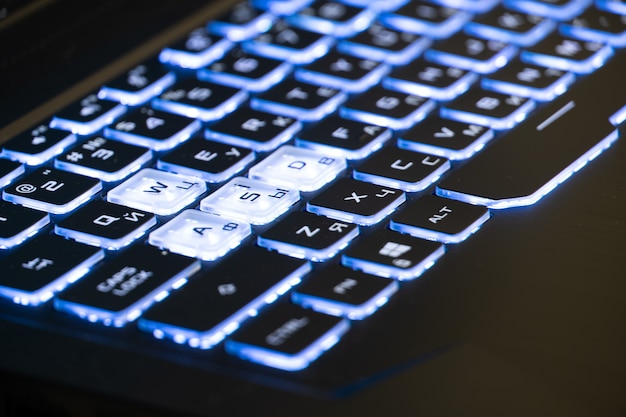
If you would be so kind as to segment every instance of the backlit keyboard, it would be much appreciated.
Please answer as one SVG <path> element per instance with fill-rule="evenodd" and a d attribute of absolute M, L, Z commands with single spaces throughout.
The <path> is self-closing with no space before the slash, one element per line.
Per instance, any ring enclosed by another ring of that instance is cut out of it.
<path fill-rule="evenodd" d="M 392 300 L 405 281 L 419 278 L 445 254 L 448 245 L 461 245 L 500 209 L 534 204 L 616 141 L 619 126 L 626 118 L 626 9 L 620 0 L 504 0 L 368 1 L 254 0 L 243 2 L 95 90 L 3 144 L 0 159 L 0 270 L 0 300 L 117 330 L 121 339 L 131 330 L 137 337 L 199 349 L 216 349 L 257 364 L 292 371 L 304 369 L 343 338 L 355 321 L 366 319 Z M 617 72 L 623 83 L 609 87 L 598 80 Z M 575 139 L 563 133 L 573 127 L 583 132 Z"/>

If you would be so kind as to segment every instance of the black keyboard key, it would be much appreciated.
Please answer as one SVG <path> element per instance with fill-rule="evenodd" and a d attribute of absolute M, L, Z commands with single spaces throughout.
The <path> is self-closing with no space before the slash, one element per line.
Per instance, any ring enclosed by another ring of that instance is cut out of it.
<path fill-rule="evenodd" d="M 44 212 L 13 204 L 4 201 L 0 201 L 0 248 L 9 248 L 19 244 L 28 238 L 34 235 L 50 222 L 50 218 L 48 214 Z"/>
<path fill-rule="evenodd" d="M 291 213 L 272 227 L 258 235 L 258 245 L 294 257 L 308 259 L 314 261 L 324 261 L 333 257 L 360 233 L 356 225 L 335 220 L 309 213 L 299 211 Z"/>
<path fill-rule="evenodd" d="M 432 98 L 439 100 L 450 100 L 455 98 L 464 92 L 478 79 L 478 75 L 467 70 L 448 66 L 430 62 L 422 59 L 418 59 L 410 64 L 396 68 L 391 74 L 383 79 L 383 85 L 388 88 L 420 96 Z"/>
<path fill-rule="evenodd" d="M 167 113 L 144 106 L 135 110 L 104 130 L 105 137 L 115 139 L 125 142 L 150 148 L 156 151 L 160 151 L 170 149 L 189 138 L 193 134 L 201 128 L 201 121 L 175 114 Z"/>
<path fill-rule="evenodd" d="M 38 165 L 43 163 L 58 154 L 71 145 L 76 141 L 76 135 L 63 130 L 50 128 L 47 124 L 41 124 L 30 131 L 26 131 L 12 138 L 3 145 L 1 156 L 24 163 L 28 165 Z"/>
<path fill-rule="evenodd" d="M 572 72 L 568 72 L 563 70 L 543 67 L 516 60 L 502 69 L 483 78 L 482 85 L 484 88 L 504 93 L 527 97 L 537 100 L 544 101 L 550 101 L 559 95 L 565 92 L 575 80 L 575 76 Z"/>
<path fill-rule="evenodd" d="M 302 125 L 296 118 L 278 115 L 245 107 L 236 110 L 210 126 L 205 132 L 205 136 L 209 139 L 235 146 L 249 148 L 261 152 L 271 151 L 292 138 L 301 129 Z"/>
<path fill-rule="evenodd" d="M 374 11 L 366 7 L 357 7 L 334 1 L 328 1 L 316 0 L 311 4 L 304 8 L 298 13 L 287 17 L 287 21 L 291 24 L 302 28 L 324 34 L 331 35 L 338 38 L 348 37 L 365 29 L 373 20 L 375 16 Z"/>
<path fill-rule="evenodd" d="M 197 136 L 180 145 L 157 161 L 157 168 L 167 171 L 201 178 L 205 181 L 213 183 L 227 180 L 253 162 L 255 157 L 253 152 L 249 149 L 207 140 Z"/>
<path fill-rule="evenodd" d="M 79 135 L 89 135 L 95 133 L 118 118 L 126 112 L 126 106 L 113 101 L 99 99 L 97 94 L 90 94 L 81 100 L 68 106 L 53 117 L 50 123 L 50 127 L 70 131 Z"/>
<path fill-rule="evenodd" d="M 163 49 L 159 56 L 160 61 L 164 63 L 184 68 L 197 69 L 203 67 L 220 58 L 229 50 L 233 47 L 233 43 L 226 38 L 208 33 L 206 27 L 202 27 L 194 30 L 185 38 Z"/>
<path fill-rule="evenodd" d="M 465 123 L 433 116 L 428 118 L 411 129 L 401 133 L 398 142 L 398 147 L 418 152 L 440 156 L 453 160 L 468 159 L 483 148 L 494 136 L 493 130 L 481 125 Z"/>
<path fill-rule="evenodd" d="M 458 201 L 447 199 L 434 195 L 426 195 L 413 202 L 393 217 L 390 223 L 391 229 L 417 237 L 447 243 L 458 243 L 463 241 L 480 228 L 489 218 L 489 212 L 487 208 Z"/>
<path fill-rule="evenodd" d="M 197 74 L 198 78 L 205 81 L 213 82 L 233 87 L 255 92 L 264 91 L 282 80 L 290 73 L 292 68 L 290 63 L 273 58 L 250 54 L 240 49 L 234 49 L 218 60 L 206 67 L 199 70 Z"/>
<path fill-rule="evenodd" d="M 174 73 L 166 68 L 155 58 L 136 66 L 103 86 L 98 93 L 98 98 L 116 101 L 131 106 L 141 105 L 164 90 L 175 82 L 176 78 Z"/>
<path fill-rule="evenodd" d="M 313 121 L 321 119 L 322 117 L 335 111 L 339 105 L 345 101 L 347 95 L 339 90 L 328 87 L 322 87 L 307 83 L 299 82 L 293 79 L 287 79 L 271 89 L 252 98 L 251 105 L 254 109 L 265 111 L 299 119 L 305 121 Z"/>
<path fill-rule="evenodd" d="M 185 284 L 188 278 L 201 268 L 198 260 L 167 252 L 147 245 L 135 245 L 100 267 L 95 269 L 75 284 L 55 298 L 54 305 L 57 310 L 76 315 L 91 322 L 98 322 L 108 326 L 121 327 L 127 323 L 136 320 L 142 312 L 155 302 L 163 300 L 169 293 Z"/>
<path fill-rule="evenodd" d="M 487 14 L 478 16 L 465 27 L 465 31 L 469 34 L 489 39 L 496 40 L 521 46 L 529 46 L 534 44 L 543 38 L 557 26 L 553 20 L 538 16 L 512 11 L 507 9 L 502 6 L 498 6 Z"/>
<path fill-rule="evenodd" d="M 187 344 L 193 347 L 207 349 L 219 343 L 229 334 L 238 329 L 242 322 L 258 313 L 262 308 L 271 303 L 301 281 L 302 276 L 311 270 L 308 262 L 292 258 L 255 247 L 245 247 L 234 256 L 226 259 L 214 268 L 203 273 L 193 279 L 180 291 L 174 293 L 164 301 L 154 306 L 141 317 L 138 324 L 142 330 L 152 333 L 158 339 L 166 338 L 180 344 Z"/>
<path fill-rule="evenodd" d="M 28 241 L 0 261 L 0 267 L 3 272 L 0 276 L 0 296 L 8 298 L 19 304 L 26 305 L 38 305 L 47 301 L 56 293 L 78 280 L 94 265 L 105 256 L 101 249 L 85 245 L 56 236 L 44 234 L 36 237 Z"/>
<path fill-rule="evenodd" d="M 338 44 L 338 50 L 342 52 L 363 58 L 371 59 L 388 63 L 394 65 L 401 65 L 406 64 L 414 59 L 422 53 L 431 43 L 429 39 L 412 33 L 402 32 L 385 27 L 378 23 L 375 23 L 366 30 L 348 39 L 341 40 Z"/>
<path fill-rule="evenodd" d="M 508 8 L 531 14 L 534 14 L 556 20 L 569 20 L 580 14 L 584 9 L 588 7 L 591 2 L 588 0 L 504 0 L 504 3 Z"/>
<path fill-rule="evenodd" d="M 533 63 L 541 66 L 554 68 L 581 74 L 591 73 L 603 65 L 613 53 L 611 47 L 602 43 L 578 40 L 564 36 L 558 33 L 553 33 L 535 45 L 526 49 L 521 52 L 521 59 L 526 62 Z"/>
<path fill-rule="evenodd" d="M 351 93 L 360 92 L 378 83 L 383 76 L 389 71 L 390 67 L 386 64 L 369 59 L 356 57 L 334 51 L 311 63 L 297 68 L 295 74 L 296 78 L 302 81 L 314 84 L 327 86 L 343 90 Z"/>
<path fill-rule="evenodd" d="M 488 40 L 468 35 L 464 33 L 459 33 L 451 37 L 440 41 L 425 53 L 426 58 L 433 61 L 441 64 L 465 69 L 483 74 L 490 73 L 506 65 L 517 53 L 517 47 L 497 40 Z"/>
<path fill-rule="evenodd" d="M 618 133 L 613 124 L 618 124 L 626 120 L 626 84 L 603 82 L 612 77 L 619 77 L 626 72 L 626 55 L 622 54 L 613 61 L 613 65 L 604 67 L 582 80 L 567 92 L 536 112 L 523 124 L 487 148 L 458 170 L 454 172 L 440 183 L 437 194 L 493 208 L 505 208 L 533 204 L 590 161 L 617 139 Z M 590 97 L 602 97 L 602 100 L 591 100 Z"/>
<path fill-rule="evenodd" d="M 301 64 L 310 62 L 326 54 L 335 41 L 332 37 L 288 25 L 286 22 L 281 20 L 274 25 L 268 32 L 261 34 L 255 38 L 242 43 L 242 48 L 248 52 L 258 54 L 263 56 L 276 58 L 288 61 L 294 64 Z"/>
<path fill-rule="evenodd" d="M 310 310 L 306 310 L 294 305 L 285 303 L 280 305 L 274 306 L 259 317 L 246 324 L 243 328 L 228 339 L 225 344 L 226 351 L 245 360 L 272 367 L 290 371 L 297 371 L 305 368 L 327 350 L 336 344 L 349 327 L 348 320 L 323 314 Z"/>
<path fill-rule="evenodd" d="M 340 114 L 345 117 L 366 123 L 370 123 L 392 128 L 398 130 L 408 128 L 425 118 L 427 114 L 435 108 L 435 104 L 432 100 L 419 96 L 390 90 L 381 86 L 377 86 L 362 94 L 353 98 L 340 108 Z"/>
<path fill-rule="evenodd" d="M 25 176 L 3 191 L 3 198 L 8 201 L 28 207 L 56 214 L 68 213 L 87 201 L 102 189 L 102 184 L 98 179 L 86 177 L 81 175 L 52 168 L 40 168 Z"/>
<path fill-rule="evenodd" d="M 111 182 L 121 180 L 152 160 L 152 153 L 149 149 L 142 147 L 107 139 L 98 136 L 90 139 L 80 145 L 75 146 L 55 160 L 55 167 L 80 174 L 100 179 L 106 182 Z"/>
<path fill-rule="evenodd" d="M 353 175 L 355 179 L 389 187 L 397 188 L 407 192 L 415 192 L 423 190 L 439 179 L 451 167 L 450 163 L 446 158 L 418 153 L 393 147 L 386 147 L 369 158 L 355 168 Z"/>
<path fill-rule="evenodd" d="M 59 222 L 55 226 L 55 233 L 62 236 L 84 243 L 104 248 L 117 250 L 129 244 L 140 237 L 149 229 L 156 224 L 156 218 L 153 214 L 100 200 L 96 200 L 87 204 Z"/>
<path fill-rule="evenodd" d="M 247 92 L 231 87 L 203 81 L 191 77 L 183 80 L 174 85 L 152 101 L 152 107 L 156 109 L 204 121 L 209 121 L 219 119 L 234 109 L 248 98 Z"/>
<path fill-rule="evenodd" d="M 380 148 L 388 140 L 393 136 L 391 130 L 377 125 L 364 123 L 343 118 L 332 114 L 316 124 L 301 132 L 296 140 L 297 145 L 333 155 L 339 155 L 344 158 L 353 160 L 365 158 Z"/>
<path fill-rule="evenodd" d="M 272 24 L 275 18 L 273 15 L 255 7 L 245 0 L 236 4 L 227 12 L 211 21 L 208 25 L 209 31 L 226 37 L 236 42 L 251 38 L 258 34 L 266 31 Z"/>
<path fill-rule="evenodd" d="M 592 8 L 586 11 L 569 22 L 561 24 L 560 29 L 565 35 L 584 40 L 610 44 L 615 47 L 622 47 L 626 46 L 626 15 L 620 15 L 602 11 Z"/>
<path fill-rule="evenodd" d="M 293 302 L 302 306 L 327 314 L 345 317 L 352 320 L 360 320 L 368 317 L 385 304 L 394 293 L 398 290 L 399 286 L 397 281 L 363 273 L 337 265 L 334 265 L 309 277 L 301 284 L 295 288 L 292 297 Z"/>
<path fill-rule="evenodd" d="M 18 177 L 25 172 L 24 166 L 19 162 L 6 159 L 0 159 L 0 188 L 5 187 Z"/>
<path fill-rule="evenodd" d="M 467 12 L 444 6 L 422 2 L 409 2 L 393 12 L 384 13 L 379 17 L 382 23 L 397 30 L 412 33 L 425 35 L 436 38 L 446 38 L 457 32 L 472 16 Z"/>
<path fill-rule="evenodd" d="M 401 280 L 411 280 L 418 277 L 435 263 L 445 252 L 444 245 L 438 242 L 416 238 L 390 230 L 382 230 L 377 233 L 372 234 L 350 246 L 342 256 L 342 265 L 371 274 Z"/>
<path fill-rule="evenodd" d="M 509 129 L 523 121 L 535 106 L 534 101 L 524 97 L 483 90 L 482 88 L 474 88 L 457 99 L 453 103 L 445 104 L 440 110 L 441 116 L 445 118 L 452 119 L 467 123 L 488 126 L 496 130 L 503 129 Z"/>
<path fill-rule="evenodd" d="M 307 204 L 307 210 L 313 213 L 327 216 L 336 219 L 356 223 L 362 225 L 372 225 L 378 223 L 394 211 L 405 201 L 405 194 L 400 190 L 394 188 L 381 186 L 348 178 L 338 180 L 312 199 Z"/>

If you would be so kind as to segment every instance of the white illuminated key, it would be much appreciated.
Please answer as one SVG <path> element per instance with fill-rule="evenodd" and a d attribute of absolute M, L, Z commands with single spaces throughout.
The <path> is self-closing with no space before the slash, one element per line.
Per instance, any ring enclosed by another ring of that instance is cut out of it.
<path fill-rule="evenodd" d="M 302 191 L 313 191 L 318 189 L 335 178 L 340 172 L 346 168 L 346 160 L 336 156 L 330 156 L 323 153 L 308 149 L 300 148 L 289 145 L 285 145 L 256 165 L 249 170 L 249 177 L 277 185 Z"/>
<path fill-rule="evenodd" d="M 161 215 L 168 215 L 176 213 L 195 201 L 198 197 L 206 191 L 206 183 L 197 177 L 187 176 L 151 169 L 144 169 L 108 192 L 107 197 L 108 202 L 120 204 Z"/>
<path fill-rule="evenodd" d="M 299 192 L 279 187 L 257 180 L 241 177 L 236 177 L 201 201 L 200 210 L 240 221 L 257 225 L 269 223 L 287 210 L 300 199 Z"/>
<path fill-rule="evenodd" d="M 206 260 L 214 260 L 224 255 L 229 251 L 239 245 L 241 241 L 251 234 L 251 228 L 249 224 L 241 223 L 196 210 L 190 209 L 184 211 L 167 223 L 149 235 L 149 244 L 177 253 Z"/>

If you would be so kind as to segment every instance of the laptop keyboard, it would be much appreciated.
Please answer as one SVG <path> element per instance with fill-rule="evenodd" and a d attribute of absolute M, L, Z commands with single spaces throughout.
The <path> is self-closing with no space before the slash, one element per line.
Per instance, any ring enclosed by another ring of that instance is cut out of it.
<path fill-rule="evenodd" d="M 112 328 L 131 328 L 143 337 L 197 349 L 219 349 L 249 362 L 290 371 L 302 370 L 342 339 L 354 321 L 366 320 L 402 290 L 402 281 L 418 279 L 445 254 L 447 245 L 461 245 L 498 210 L 534 204 L 618 139 L 617 126 L 626 119 L 626 84 L 607 87 L 599 81 L 613 64 L 625 67 L 626 9 L 621 0 L 507 0 L 367 1 L 255 0 L 244 2 L 101 87 L 4 144 L 0 158 L 0 269 L 0 296 L 4 301 Z M 563 127 L 580 126 L 581 137 L 572 140 L 562 134 Z"/>

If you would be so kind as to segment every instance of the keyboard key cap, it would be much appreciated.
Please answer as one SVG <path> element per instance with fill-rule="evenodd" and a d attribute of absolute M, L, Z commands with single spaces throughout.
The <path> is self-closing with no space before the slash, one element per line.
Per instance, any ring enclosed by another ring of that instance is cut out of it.
<path fill-rule="evenodd" d="M 102 189 L 102 183 L 96 179 L 52 168 L 40 168 L 16 181 L 12 186 L 5 189 L 3 193 L 3 198 L 8 201 L 28 207 L 54 214 L 61 214 L 68 213 L 87 201 Z"/>
<path fill-rule="evenodd" d="M 390 69 L 388 65 L 369 59 L 360 58 L 340 53 L 334 51 L 311 63 L 297 68 L 295 74 L 296 78 L 302 81 L 323 86 L 327 86 L 343 90 L 351 93 L 360 92 L 378 83 L 380 80 Z"/>
<path fill-rule="evenodd" d="M 147 211 L 159 215 L 169 215 L 174 214 L 197 200 L 206 190 L 206 184 L 198 178 L 146 168 L 142 170 L 108 192 L 107 198 L 109 202 Z"/>
<path fill-rule="evenodd" d="M 401 280 L 411 280 L 418 277 L 435 263 L 445 252 L 444 245 L 438 242 L 420 239 L 389 230 L 384 230 L 372 234 L 350 246 L 342 256 L 342 265 L 371 274 Z"/>
<path fill-rule="evenodd" d="M 331 115 L 300 133 L 296 140 L 296 145 L 331 155 L 352 160 L 365 158 L 383 146 L 392 136 L 391 130 L 375 125 L 342 118 L 335 115 Z"/>
<path fill-rule="evenodd" d="M 242 1 L 231 8 L 228 12 L 213 20 L 207 25 L 210 32 L 224 36 L 235 42 L 241 41 L 252 37 L 269 29 L 275 18 L 272 14 L 256 8 L 248 2 Z"/>
<path fill-rule="evenodd" d="M 231 112 L 248 98 L 248 93 L 235 88 L 198 80 L 194 78 L 188 78 L 181 81 L 152 101 L 152 105 L 155 109 L 177 114 L 191 118 L 195 118 L 205 121 L 209 121 L 219 119 Z"/>
<path fill-rule="evenodd" d="M 200 121 L 174 114 L 164 112 L 144 106 L 127 115 L 116 123 L 106 128 L 104 132 L 105 136 L 109 138 L 118 140 L 132 144 L 150 148 L 155 151 L 167 150 L 172 148 L 191 137 L 194 133 L 200 129 L 201 125 Z"/>
<path fill-rule="evenodd" d="M 591 0 L 504 0 L 505 6 L 514 10 L 546 17 L 551 19 L 562 20 L 568 20 L 573 18 L 578 15 L 593 2 Z"/>
<path fill-rule="evenodd" d="M 521 59 L 524 61 L 546 67 L 560 69 L 564 71 L 570 71 L 581 74 L 591 73 L 603 65 L 613 53 L 611 47 L 597 42 L 585 41 L 565 37 L 557 33 L 554 33 L 535 45 L 526 49 L 521 52 Z"/>
<path fill-rule="evenodd" d="M 315 121 L 335 111 L 339 105 L 345 101 L 347 95 L 339 90 L 328 87 L 322 87 L 297 81 L 292 79 L 288 79 L 266 92 L 260 94 L 252 98 L 251 103 L 251 107 L 257 110 L 265 111 L 299 119 L 303 121 Z"/>
<path fill-rule="evenodd" d="M 440 110 L 441 116 L 467 123 L 488 126 L 497 130 L 511 128 L 526 118 L 529 113 L 535 106 L 535 102 L 527 98 L 513 95 L 509 95 L 491 91 L 486 91 L 480 88 L 474 88 L 460 97 L 450 104 L 446 104 Z"/>
<path fill-rule="evenodd" d="M 338 51 L 359 57 L 388 63 L 394 65 L 401 65 L 406 64 L 421 54 L 432 42 L 426 37 L 421 37 L 415 34 L 397 31 L 383 26 L 375 22 L 369 29 L 348 39 L 341 40 L 338 44 Z"/>
<path fill-rule="evenodd" d="M 99 99 L 97 94 L 91 94 L 77 102 L 72 104 L 62 110 L 53 117 L 50 123 L 50 127 L 70 131 L 79 135 L 89 135 L 95 133 L 121 116 L 127 111 L 125 106 L 113 101 Z"/>
<path fill-rule="evenodd" d="M 295 288 L 292 297 L 293 302 L 302 306 L 326 314 L 345 317 L 351 320 L 360 320 L 366 318 L 383 306 L 394 293 L 398 291 L 399 286 L 397 281 L 366 274 L 337 265 L 323 270 L 309 277 L 301 284 Z"/>
<path fill-rule="evenodd" d="M 626 47 L 626 14 L 620 16 L 612 13 L 600 11 L 596 9 L 589 9 L 582 14 L 576 17 L 571 21 L 561 24 L 560 29 L 563 34 L 583 40 L 592 41 L 602 43 L 607 43 L 615 47 Z"/>
<path fill-rule="evenodd" d="M 211 261 L 223 256 L 228 252 L 238 246 L 251 232 L 250 225 L 236 222 L 196 210 L 189 209 L 184 211 L 161 227 L 150 233 L 149 240 L 150 244 L 173 252 L 207 261 Z"/>
<path fill-rule="evenodd" d="M 550 101 L 567 90 L 568 87 L 575 81 L 575 77 L 573 73 L 558 69 L 541 67 L 516 60 L 500 70 L 483 78 L 482 82 L 482 86 L 487 89 L 509 94 L 532 98 L 533 100 Z"/>
<path fill-rule="evenodd" d="M 344 178 L 334 183 L 312 199 L 307 204 L 307 211 L 336 219 L 368 226 L 378 223 L 394 211 L 405 201 L 405 195 L 402 191 L 389 187 L 384 187 L 352 179 Z"/>
<path fill-rule="evenodd" d="M 6 202 L 0 200 L 0 248 L 9 248 L 17 245 L 39 232 L 42 228 L 50 222 L 50 216 L 46 213 Z"/>
<path fill-rule="evenodd" d="M 303 7 L 311 3 L 313 0 L 251 0 L 251 4 L 256 7 L 260 9 L 267 10 L 277 15 L 281 16 L 285 16 L 293 14 L 299 11 Z"/>
<path fill-rule="evenodd" d="M 243 107 L 228 115 L 210 126 L 205 132 L 205 136 L 210 139 L 234 146 L 249 148 L 259 152 L 272 151 L 282 144 L 288 141 L 301 129 L 302 125 L 296 118 L 281 116 L 275 114 Z"/>
<path fill-rule="evenodd" d="M 306 259 L 317 262 L 327 260 L 333 257 L 360 233 L 356 225 L 342 222 L 305 212 L 298 211 L 289 214 L 275 225 L 258 236 L 258 245 L 293 257 Z"/>
<path fill-rule="evenodd" d="M 363 8 L 332 1 L 325 1 L 317 0 L 303 9 L 298 13 L 287 17 L 287 21 L 291 24 L 302 28 L 324 34 L 331 35 L 340 38 L 348 37 L 363 30 L 369 26 L 375 16 L 374 11 L 367 8 Z"/>
<path fill-rule="evenodd" d="M 406 192 L 415 192 L 423 190 L 439 179 L 451 166 L 449 161 L 445 158 L 418 153 L 393 147 L 386 147 L 366 160 L 355 168 L 353 175 L 355 179 L 387 187 L 392 187 L 400 189 Z"/>
<path fill-rule="evenodd" d="M 73 314 L 94 323 L 98 322 L 108 326 L 120 327 L 137 319 L 150 305 L 167 297 L 170 291 L 177 289 L 186 283 L 187 279 L 201 268 L 197 260 L 157 249 L 146 245 L 137 245 L 130 248 L 100 267 L 95 269 L 74 285 L 55 298 L 54 306 L 57 310 Z"/>
<path fill-rule="evenodd" d="M 111 182 L 123 179 L 152 160 L 152 153 L 149 149 L 125 143 L 106 139 L 98 136 L 72 148 L 55 160 L 55 167 L 61 169 L 100 179 L 106 182 Z"/>
<path fill-rule="evenodd" d="M 426 195 L 408 205 L 404 210 L 393 216 L 389 226 L 393 230 L 413 236 L 445 243 L 458 243 L 463 241 L 480 228 L 489 218 L 489 212 L 487 208 L 458 201 L 447 199 L 433 195 Z"/>
<path fill-rule="evenodd" d="M 220 58 L 229 50 L 233 47 L 233 43 L 226 38 L 208 33 L 206 27 L 202 27 L 194 30 L 185 38 L 162 50 L 159 56 L 160 61 L 164 63 L 184 68 L 195 69 L 203 67 Z"/>
<path fill-rule="evenodd" d="M 586 77 L 565 93 L 533 114 L 524 124 L 487 148 L 458 170 L 452 173 L 440 183 L 437 191 L 438 195 L 493 208 L 503 208 L 530 205 L 535 203 L 612 144 L 619 136 L 613 124 L 618 124 L 626 120 L 626 92 L 624 84 L 606 83 L 602 81 L 626 73 L 626 55 L 622 54 L 613 61 L 613 66 L 607 66 Z M 595 96 L 604 98 L 601 100 L 589 100 Z"/>
<path fill-rule="evenodd" d="M 288 61 L 294 64 L 302 64 L 310 62 L 326 54 L 335 41 L 332 37 L 288 25 L 286 22 L 281 20 L 274 25 L 268 32 L 261 34 L 255 38 L 242 43 L 242 48 L 246 51 L 253 54 L 258 54 L 266 57 L 275 58 Z"/>
<path fill-rule="evenodd" d="M 102 249 L 84 245 L 52 235 L 43 234 L 28 241 L 0 261 L 0 267 L 3 272 L 0 276 L 0 296 L 10 299 L 19 304 L 35 306 L 46 302 L 56 293 L 80 279 L 94 265 L 104 258 Z"/>
<path fill-rule="evenodd" d="M 471 14 L 460 10 L 435 4 L 430 4 L 423 2 L 407 2 L 407 4 L 392 12 L 384 13 L 380 15 L 379 20 L 385 25 L 400 31 L 429 36 L 430 37 L 441 39 L 449 37 L 461 29 L 464 24 L 471 18 Z"/>
<path fill-rule="evenodd" d="M 63 130 L 50 128 L 47 124 L 41 124 L 30 131 L 26 131 L 12 138 L 4 144 L 0 156 L 33 166 L 42 164 L 56 155 L 60 154 L 65 149 L 73 144 L 76 140 L 76 135 Z"/>
<path fill-rule="evenodd" d="M 517 47 L 497 40 L 487 40 L 464 34 L 465 33 L 459 33 L 447 39 L 440 41 L 425 53 L 426 58 L 430 60 L 441 64 L 464 69 L 484 74 L 490 73 L 505 66 L 517 53 Z"/>
<path fill-rule="evenodd" d="M 180 145 L 170 152 L 160 158 L 157 162 L 157 168 L 167 171 L 200 178 L 207 182 L 213 183 L 225 181 L 244 169 L 248 165 L 254 161 L 255 155 L 251 150 L 244 148 L 207 140 L 197 136 Z"/>
<path fill-rule="evenodd" d="M 160 93 L 175 82 L 176 78 L 175 74 L 167 69 L 155 58 L 136 66 L 120 76 L 109 82 L 101 88 L 98 94 L 99 98 L 108 100 L 117 101 L 123 104 L 131 106 L 141 105 Z"/>
<path fill-rule="evenodd" d="M 16 161 L 12 161 L 7 159 L 0 159 L 0 188 L 5 187 L 18 177 L 25 172 L 24 166 L 20 163 Z"/>
<path fill-rule="evenodd" d="M 272 221 L 286 211 L 301 199 L 298 191 L 286 189 L 264 182 L 243 177 L 236 177 L 202 200 L 200 206 L 200 210 L 239 221 L 256 225 L 266 224 Z"/>
<path fill-rule="evenodd" d="M 310 310 L 306 310 L 291 304 L 283 304 L 270 309 L 261 316 L 248 323 L 238 332 L 229 338 L 225 344 L 226 351 L 243 359 L 268 366 L 289 371 L 297 371 L 305 368 L 327 350 L 336 344 L 349 327 L 348 322 L 344 319 L 323 314 Z"/>
<path fill-rule="evenodd" d="M 250 54 L 240 49 L 234 49 L 218 60 L 206 67 L 199 70 L 197 74 L 198 78 L 205 81 L 213 82 L 237 88 L 245 89 L 249 91 L 257 92 L 264 91 L 282 80 L 290 73 L 292 68 L 290 64 L 277 59 Z"/>
<path fill-rule="evenodd" d="M 539 16 L 511 11 L 502 6 L 498 6 L 487 14 L 478 16 L 465 27 L 465 31 L 472 35 L 489 39 L 496 40 L 521 46 L 530 46 L 542 39 L 556 27 L 555 21 Z"/>
<path fill-rule="evenodd" d="M 398 139 L 398 147 L 414 151 L 443 157 L 453 160 L 468 159 L 483 148 L 494 136 L 494 132 L 489 128 L 475 124 L 470 124 L 433 116 L 409 130 L 401 133 Z"/>
<path fill-rule="evenodd" d="M 128 245 L 140 237 L 156 224 L 156 218 L 153 214 L 140 210 L 134 209 L 100 200 L 94 200 L 62 220 L 55 225 L 55 233 L 80 242 L 110 250 L 117 250 Z"/>
<path fill-rule="evenodd" d="M 390 75 L 384 78 L 383 84 L 386 88 L 420 96 L 432 98 L 438 100 L 450 100 L 455 98 L 464 92 L 478 79 L 478 75 L 467 70 L 434 63 L 421 59 L 411 63 L 406 66 L 396 68 Z"/>
<path fill-rule="evenodd" d="M 344 159 L 320 152 L 288 145 L 284 145 L 249 170 L 248 177 L 287 188 L 302 191 L 315 191 L 334 179 L 347 167 Z"/>
<path fill-rule="evenodd" d="M 188 283 L 181 291 L 174 292 L 164 301 L 155 305 L 140 318 L 138 324 L 141 330 L 151 333 L 158 339 L 166 338 L 180 344 L 187 344 L 194 348 L 208 349 L 219 343 L 229 334 L 238 329 L 242 322 L 252 316 L 256 316 L 261 309 L 275 300 L 300 282 L 303 276 L 312 269 L 308 262 L 274 253 L 252 246 L 240 249 L 235 256 L 227 258 L 211 270 L 202 272 Z M 191 310 L 195 314 L 187 314 Z"/>
<path fill-rule="evenodd" d="M 340 108 L 340 112 L 341 116 L 366 123 L 370 123 L 399 130 L 408 128 L 425 118 L 428 113 L 434 109 L 435 103 L 431 100 L 415 95 L 390 90 L 380 86 L 377 86 L 350 100 Z"/>

